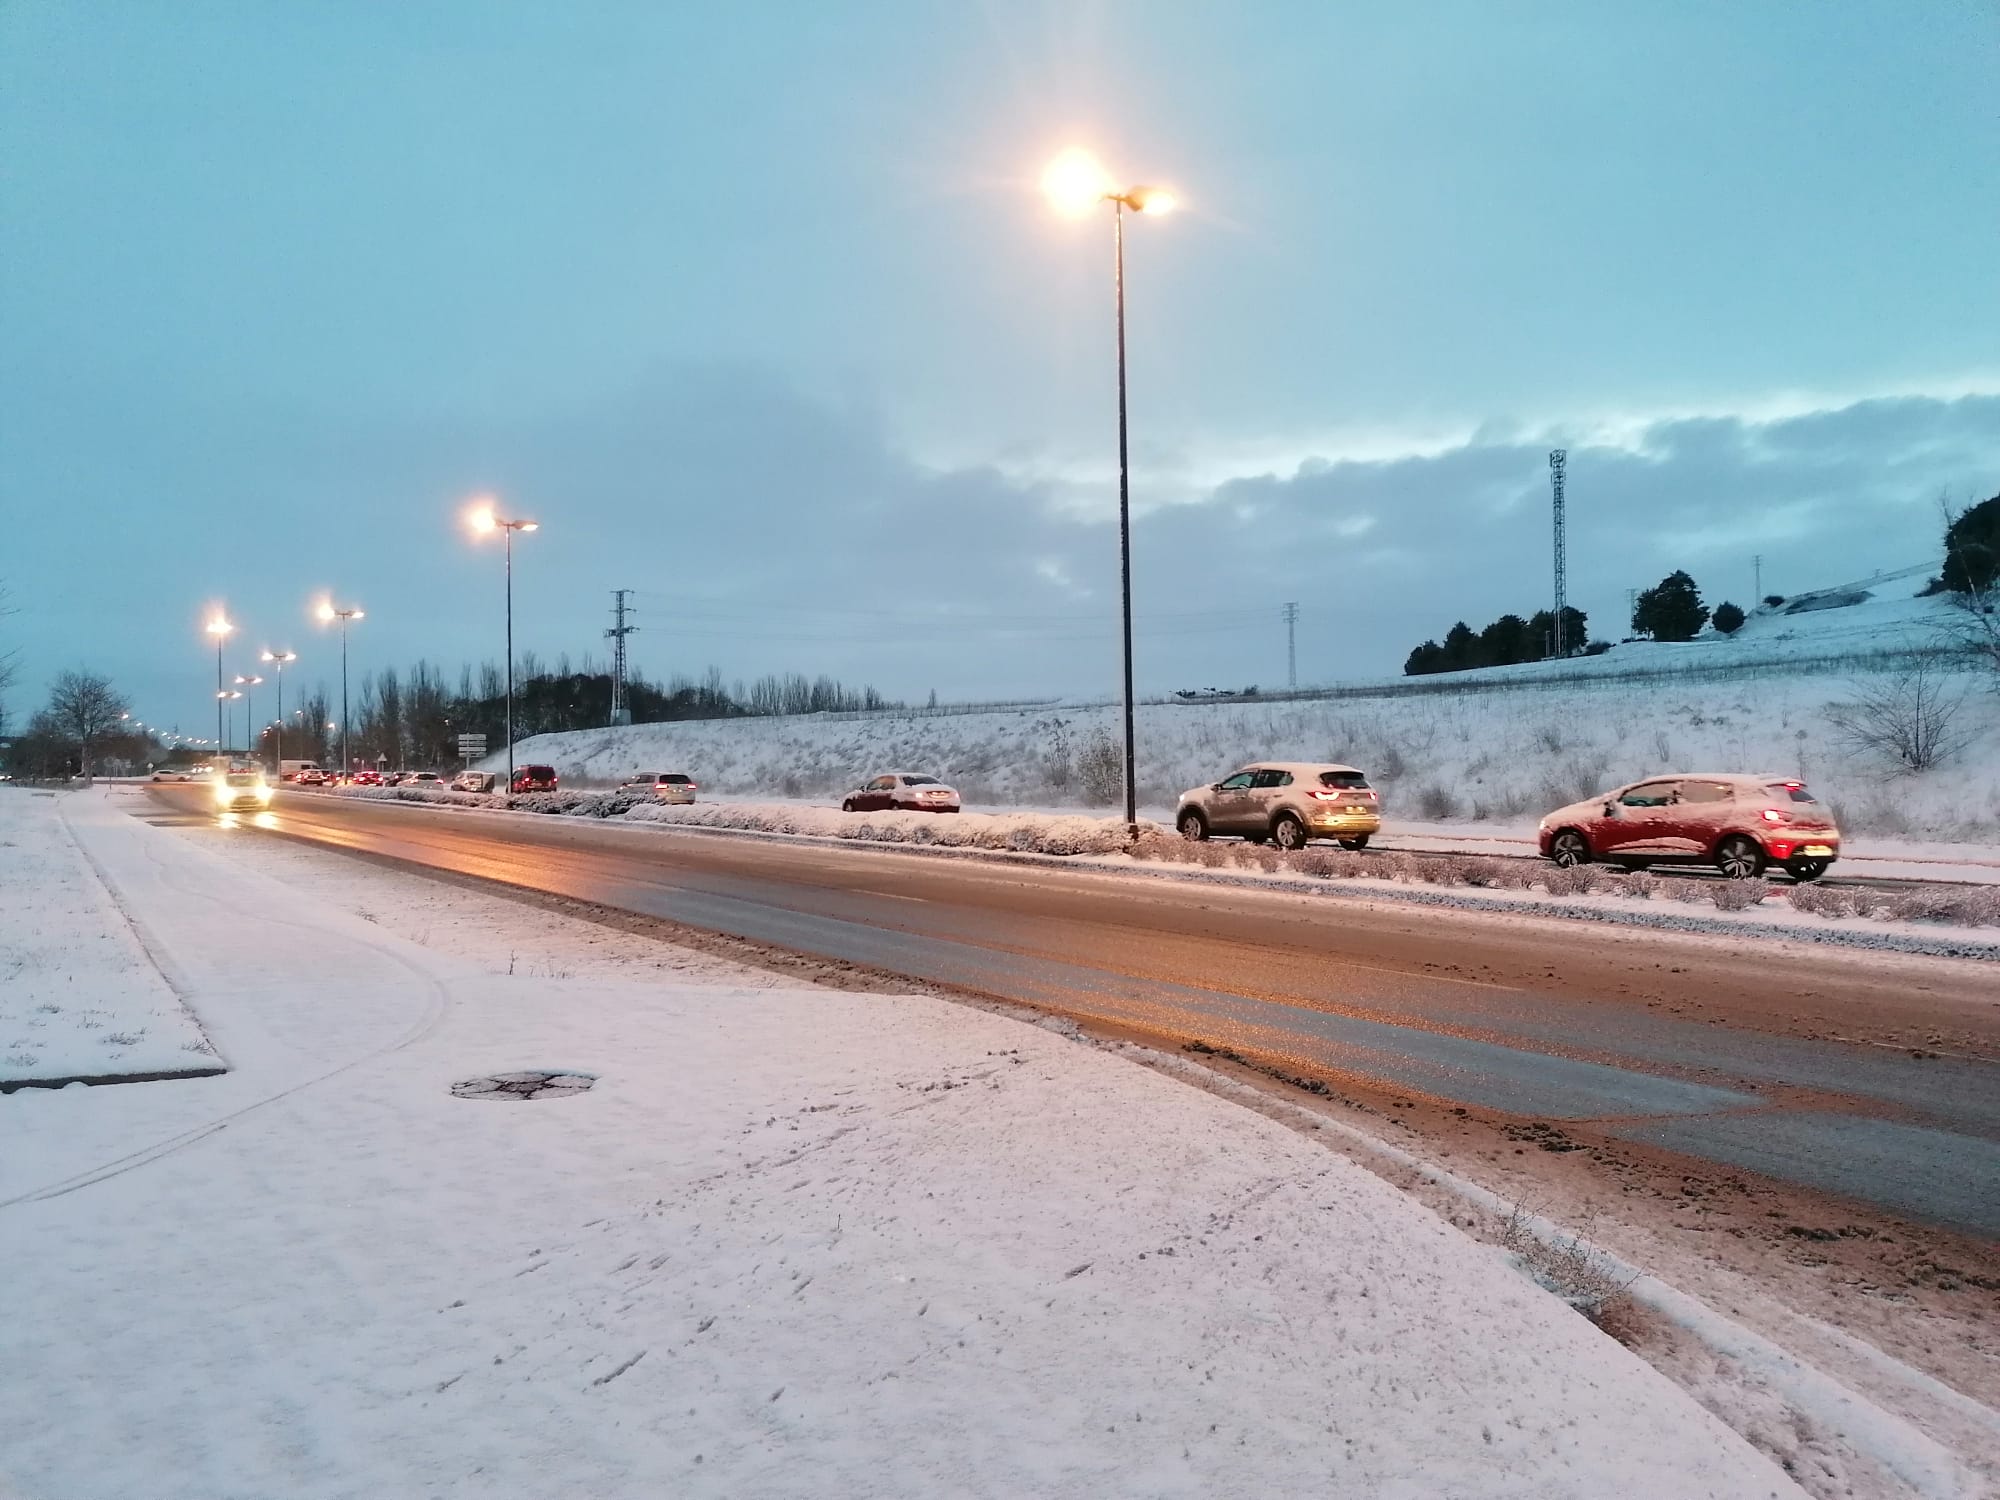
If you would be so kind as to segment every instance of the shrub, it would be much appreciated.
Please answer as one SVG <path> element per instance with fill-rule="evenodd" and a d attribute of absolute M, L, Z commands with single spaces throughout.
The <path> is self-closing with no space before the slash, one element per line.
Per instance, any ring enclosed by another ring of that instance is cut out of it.
<path fill-rule="evenodd" d="M 1886 915 L 1895 920 L 1947 922 L 1965 925 L 1979 925 L 2000 921 L 2000 888 L 1961 889 L 1915 887 L 1892 894 L 1886 902 Z"/>
<path fill-rule="evenodd" d="M 1828 706 L 1825 713 L 1839 738 L 1853 750 L 1875 754 L 1906 771 L 1921 772 L 1943 763 L 1970 743 L 1972 736 L 1957 723 L 1965 705 L 1964 692 L 1947 685 L 1941 661 L 1921 655 L 1906 666 L 1880 680 L 1858 680 L 1850 684 L 1851 701 Z"/>
<path fill-rule="evenodd" d="M 1638 1274 L 1621 1272 L 1613 1261 L 1584 1242 L 1579 1234 L 1545 1239 L 1532 1231 L 1533 1212 L 1518 1203 L 1502 1228 L 1502 1244 L 1513 1253 L 1520 1267 L 1545 1289 L 1593 1321 L 1598 1321 L 1629 1299 L 1629 1290 Z"/>
<path fill-rule="evenodd" d="M 1612 890 L 1617 894 L 1636 899 L 1649 899 L 1659 890 L 1660 878 L 1645 871 L 1635 871 L 1612 880 Z"/>
<path fill-rule="evenodd" d="M 1458 797 L 1447 787 L 1440 783 L 1432 782 L 1421 786 L 1416 793 L 1417 810 L 1423 818 L 1435 821 L 1458 818 L 1463 810 Z"/>
<path fill-rule="evenodd" d="M 1515 863 L 1488 856 L 1475 856 L 1464 861 L 1463 880 L 1468 886 L 1491 888 L 1502 888 L 1507 885 L 1511 871 L 1510 866 Z"/>
<path fill-rule="evenodd" d="M 1338 872 L 1338 858 L 1328 851 L 1309 848 L 1298 857 L 1297 866 L 1300 873 L 1318 879 L 1334 879 Z"/>
<path fill-rule="evenodd" d="M 1077 759 L 1077 771 L 1085 801 L 1090 805 L 1107 806 L 1118 801 L 1124 792 L 1123 754 L 1119 744 L 1108 731 L 1100 727 L 1094 730 L 1085 740 Z"/>
<path fill-rule="evenodd" d="M 1744 610 L 1732 603 L 1726 601 L 1717 606 L 1712 617 L 1712 623 L 1716 631 L 1722 634 L 1731 635 L 1741 628 L 1745 620 Z"/>
<path fill-rule="evenodd" d="M 1584 893 L 1587 888 L 1584 879 L 1586 867 L 1578 866 L 1570 868 L 1551 868 L 1542 875 L 1542 882 L 1549 895 L 1557 897 L 1566 897 Z"/>
<path fill-rule="evenodd" d="M 1707 883 L 1715 907 L 1720 911 L 1729 912 L 1743 911 L 1763 901 L 1773 888 L 1768 881 L 1761 879 L 1723 880 Z"/>
<path fill-rule="evenodd" d="M 1785 895 L 1794 909 L 1806 913 L 1831 918 L 1843 917 L 1853 913 L 1853 903 L 1847 891 L 1838 887 L 1828 887 L 1815 884 L 1800 884 L 1792 887 Z"/>
<path fill-rule="evenodd" d="M 1693 879 L 1677 879 L 1663 883 L 1663 890 L 1674 900 L 1684 904 L 1699 904 L 1709 899 L 1707 882 Z"/>

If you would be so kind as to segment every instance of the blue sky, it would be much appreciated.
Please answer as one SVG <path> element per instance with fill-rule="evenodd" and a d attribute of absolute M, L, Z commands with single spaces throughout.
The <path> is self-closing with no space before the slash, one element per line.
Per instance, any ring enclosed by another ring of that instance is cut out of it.
<path fill-rule="evenodd" d="M 152 722 L 212 722 L 204 605 L 224 600 L 250 644 L 296 647 L 308 683 L 336 660 L 305 609 L 327 587 L 366 605 L 355 668 L 498 655 L 499 563 L 455 525 L 464 497 L 488 488 L 545 523 L 519 555 L 517 640 L 543 657 L 601 655 L 612 587 L 639 589 L 641 670 L 826 671 L 905 696 L 981 697 L 1115 688 L 1115 470 L 1107 223 L 1052 218 L 1033 186 L 1058 148 L 1085 143 L 1132 179 L 1174 184 L 1187 212 L 1131 227 L 1129 258 L 1140 686 L 1154 690 L 1281 677 L 1280 603 L 1298 599 L 1303 679 L 1393 671 L 1418 639 L 1546 601 L 1546 447 L 1571 447 L 1571 595 L 1614 637 L 1626 591 L 1685 565 L 1713 599 L 1747 596 L 1753 552 L 1771 588 L 1801 588 L 1922 561 L 1935 548 L 1935 501 L 2000 491 L 2000 282 L 1990 259 L 2000 224 L 2000 10 L 1989 4 L 962 5 L 29 4 L 0 8 L 0 573 L 18 610 L 0 630 L 23 653 L 17 715 L 68 665 L 108 671 Z"/>

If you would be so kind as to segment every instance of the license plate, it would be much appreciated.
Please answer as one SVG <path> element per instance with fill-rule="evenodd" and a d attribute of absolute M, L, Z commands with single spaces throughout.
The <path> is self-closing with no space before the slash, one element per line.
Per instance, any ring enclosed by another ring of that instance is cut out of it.
<path fill-rule="evenodd" d="M 1834 852 L 1830 846 L 1822 844 L 1805 845 L 1801 852 L 1805 855 L 1811 857 L 1831 857 Z"/>

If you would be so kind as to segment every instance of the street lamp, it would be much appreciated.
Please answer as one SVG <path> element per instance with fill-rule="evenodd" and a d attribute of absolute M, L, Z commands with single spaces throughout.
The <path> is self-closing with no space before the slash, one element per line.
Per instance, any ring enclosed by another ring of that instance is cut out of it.
<path fill-rule="evenodd" d="M 1129 476 L 1123 238 L 1123 221 L 1126 210 L 1155 216 L 1172 210 L 1178 202 L 1172 192 L 1160 187 L 1134 186 L 1120 191 L 1102 165 L 1086 152 L 1075 150 L 1060 154 L 1043 174 L 1042 189 L 1054 208 L 1065 216 L 1080 217 L 1107 202 L 1114 208 L 1114 291 L 1115 295 L 1118 404 L 1119 498 L 1123 683 L 1125 813 L 1129 838 L 1137 838 L 1136 810 Z"/>
<path fill-rule="evenodd" d="M 275 755 L 280 782 L 283 782 L 282 730 L 284 713 L 283 704 L 283 674 L 285 666 L 297 659 L 296 653 L 289 651 L 275 652 L 267 647 L 260 652 L 260 660 L 274 665 L 276 670 L 278 703 L 277 710 Z"/>
<path fill-rule="evenodd" d="M 233 731 L 233 709 L 227 709 L 229 704 L 244 696 L 240 691 L 222 690 L 217 693 L 219 719 L 226 710 L 232 714 L 231 726 L 219 737 L 219 743 L 224 747 L 220 753 L 226 757 L 228 753 L 226 748 L 229 736 Z"/>
<path fill-rule="evenodd" d="M 227 619 L 224 613 L 219 610 L 206 623 L 206 631 L 215 637 L 216 651 L 218 715 L 217 724 L 217 743 L 220 747 L 224 743 L 225 733 L 223 721 L 223 674 L 222 653 L 224 640 L 235 628 Z"/>
<path fill-rule="evenodd" d="M 264 680 L 261 676 L 247 676 L 239 674 L 233 679 L 235 684 L 246 689 L 246 716 L 245 723 L 246 755 L 255 760 L 260 759 L 254 728 L 254 686 L 261 685 Z"/>
<path fill-rule="evenodd" d="M 350 773 L 346 725 L 348 721 L 347 629 L 351 621 L 365 618 L 364 612 L 357 607 L 339 608 L 329 600 L 321 600 L 316 612 L 318 618 L 325 624 L 338 619 L 341 627 L 341 652 L 342 708 L 340 738 L 343 777 Z"/>
<path fill-rule="evenodd" d="M 497 530 L 504 533 L 506 544 L 506 692 L 507 789 L 511 793 L 514 776 L 514 755 L 513 701 L 514 697 L 511 607 L 511 552 L 513 535 L 517 532 L 531 532 L 538 529 L 538 522 L 531 520 L 508 520 L 498 517 L 493 500 L 487 498 L 475 501 L 466 518 L 474 534 L 487 535 Z"/>

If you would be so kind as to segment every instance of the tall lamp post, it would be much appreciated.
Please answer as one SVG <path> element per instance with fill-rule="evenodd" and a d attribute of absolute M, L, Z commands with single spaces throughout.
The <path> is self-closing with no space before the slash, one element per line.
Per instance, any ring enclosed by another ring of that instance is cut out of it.
<path fill-rule="evenodd" d="M 277 702 L 275 756 L 280 782 L 283 780 L 282 738 L 284 713 L 283 704 L 283 675 L 285 666 L 297 659 L 296 653 L 289 651 L 277 652 L 265 647 L 260 653 L 260 661 L 274 665 L 277 684 Z"/>
<path fill-rule="evenodd" d="M 348 752 L 348 671 L 347 630 L 351 621 L 365 618 L 364 612 L 357 607 L 338 608 L 329 600 L 323 600 L 318 607 L 317 614 L 320 621 L 329 623 L 337 619 L 341 628 L 341 656 L 342 710 L 339 722 L 340 743 L 343 779 L 351 773 Z"/>
<path fill-rule="evenodd" d="M 240 674 L 233 679 L 237 686 L 243 688 L 246 702 L 245 736 L 246 744 L 246 756 L 261 763 L 258 741 L 254 723 L 254 686 L 263 684 L 264 679 L 260 676 L 247 676 Z"/>
<path fill-rule="evenodd" d="M 218 610 L 208 621 L 204 629 L 215 638 L 216 648 L 217 716 L 217 741 L 218 753 L 226 753 L 226 740 L 224 724 L 224 693 L 222 656 L 224 640 L 235 628 L 228 620 L 223 612 Z"/>
<path fill-rule="evenodd" d="M 1135 186 L 1119 190 L 1103 166 L 1086 152 L 1070 150 L 1057 158 L 1044 173 L 1041 186 L 1052 205 L 1065 216 L 1079 217 L 1108 202 L 1114 209 L 1114 292 L 1116 313 L 1121 597 L 1125 814 L 1129 837 L 1137 838 L 1129 480 L 1123 232 L 1125 211 L 1158 216 L 1176 207 L 1175 194 L 1161 187 Z"/>
<path fill-rule="evenodd" d="M 242 692 L 230 690 L 220 690 L 217 694 L 219 719 L 226 711 L 230 714 L 229 727 L 221 736 L 221 742 L 224 747 L 221 753 L 226 760 L 228 753 L 227 747 L 229 736 L 233 731 L 233 708 L 228 707 L 233 701 L 243 697 Z"/>
<path fill-rule="evenodd" d="M 483 499 L 475 502 L 467 521 L 476 534 L 490 534 L 496 530 L 504 533 L 506 545 L 506 691 L 507 791 L 512 792 L 514 777 L 514 656 L 512 646 L 511 596 L 511 552 L 513 535 L 517 532 L 532 532 L 538 529 L 538 522 L 526 519 L 509 520 L 498 517 L 493 500 Z"/>

